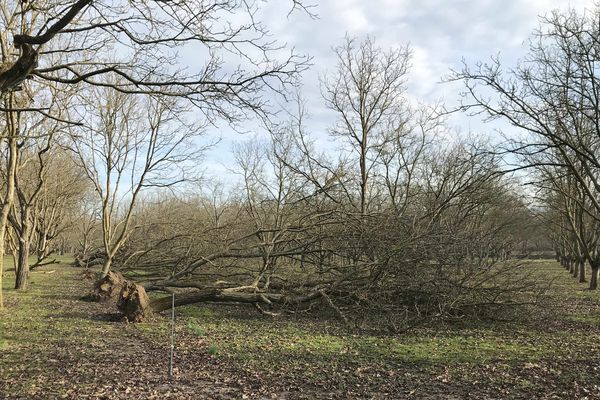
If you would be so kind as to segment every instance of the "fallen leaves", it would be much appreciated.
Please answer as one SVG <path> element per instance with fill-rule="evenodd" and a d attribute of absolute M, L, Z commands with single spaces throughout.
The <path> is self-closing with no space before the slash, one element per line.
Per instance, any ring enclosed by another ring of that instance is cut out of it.
<path fill-rule="evenodd" d="M 585 316 L 592 312 L 600 315 L 600 301 L 592 298 L 580 303 L 581 309 L 569 308 L 578 318 L 564 318 L 559 314 L 540 325 L 511 327 L 499 325 L 484 329 L 446 328 L 420 331 L 406 336 L 384 338 L 350 334 L 326 322 L 306 319 L 264 319 L 258 314 L 248 315 L 246 308 L 205 308 L 190 316 L 178 315 L 174 377 L 168 378 L 169 322 L 161 318 L 142 324 L 122 324 L 103 305 L 79 300 L 88 290 L 90 283 L 80 278 L 76 269 L 56 267 L 56 274 L 40 274 L 36 287 L 25 293 L 6 292 L 9 306 L 0 319 L 0 399 L 291 399 L 464 399 L 523 398 L 527 399 L 600 398 L 600 388 L 597 384 L 600 362 L 595 355 L 599 349 L 600 335 L 593 330 Z"/>

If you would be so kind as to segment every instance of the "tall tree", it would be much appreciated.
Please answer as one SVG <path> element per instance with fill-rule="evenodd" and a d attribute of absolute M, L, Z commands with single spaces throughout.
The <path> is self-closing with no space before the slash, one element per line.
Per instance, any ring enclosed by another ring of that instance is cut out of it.
<path fill-rule="evenodd" d="M 87 119 L 86 128 L 73 128 L 69 145 L 94 188 L 99 200 L 102 225 L 103 245 L 105 256 L 101 274 L 105 275 L 110 271 L 113 258 L 131 234 L 134 214 L 137 202 L 143 191 L 152 188 L 166 188 L 173 187 L 195 177 L 196 162 L 203 150 L 193 143 L 203 131 L 197 124 L 186 124 L 184 116 L 187 110 L 178 107 L 177 102 L 131 95 L 117 91 L 112 88 L 95 89 L 87 99 L 87 104 L 82 117 Z"/>
<path fill-rule="evenodd" d="M 368 210 L 369 181 L 372 170 L 382 151 L 389 143 L 394 134 L 402 130 L 406 122 L 406 113 L 408 109 L 404 93 L 410 58 L 410 51 L 407 47 L 386 51 L 376 45 L 371 37 L 360 43 L 353 39 L 347 37 L 345 43 L 335 49 L 338 63 L 336 73 L 324 80 L 323 92 L 327 105 L 338 115 L 338 122 L 331 131 L 333 135 L 344 138 L 350 145 L 358 160 L 359 169 L 358 186 L 359 193 L 357 207 L 363 215 Z"/>

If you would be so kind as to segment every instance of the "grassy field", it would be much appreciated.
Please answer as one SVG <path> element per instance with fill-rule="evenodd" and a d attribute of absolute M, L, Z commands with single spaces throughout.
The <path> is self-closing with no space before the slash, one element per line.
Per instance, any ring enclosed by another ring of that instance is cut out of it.
<path fill-rule="evenodd" d="M 102 399 L 228 399 L 232 398 L 281 399 L 564 399 L 600 398 L 600 293 L 587 291 L 554 262 L 534 261 L 526 267 L 546 281 L 555 281 L 541 305 L 527 319 L 513 322 L 484 322 L 423 327 L 399 336 L 379 336 L 359 335 L 343 330 L 333 321 L 302 317 L 273 318 L 261 315 L 248 307 L 214 305 L 186 306 L 178 309 L 174 377 L 168 377 L 169 319 L 160 316 L 141 324 L 127 324 L 119 321 L 110 306 L 82 301 L 92 282 L 79 270 L 64 266 L 48 266 L 33 274 L 30 290 L 20 293 L 10 290 L 13 280 L 12 273 L 5 276 L 7 309 L 0 314 L 0 398 L 5 399 Z"/>

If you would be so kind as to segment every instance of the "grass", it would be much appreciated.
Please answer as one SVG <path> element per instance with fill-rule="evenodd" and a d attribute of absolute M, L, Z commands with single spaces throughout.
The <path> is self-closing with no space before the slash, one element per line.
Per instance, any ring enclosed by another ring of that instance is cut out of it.
<path fill-rule="evenodd" d="M 205 331 L 204 330 L 198 323 L 195 319 L 190 319 L 187 324 L 187 327 L 190 332 L 195 335 L 199 337 L 201 337 L 205 335 Z"/>
<path fill-rule="evenodd" d="M 327 333 L 327 329 L 313 323 L 305 322 L 300 324 L 293 320 L 284 322 L 263 319 L 251 320 L 238 319 L 235 315 L 219 314 L 209 317 L 199 318 L 198 314 L 207 315 L 206 308 L 195 306 L 181 308 L 182 315 L 192 317 L 188 323 L 189 330 L 199 336 L 205 336 L 218 343 L 219 347 L 229 356 L 261 361 L 268 352 L 274 360 L 289 360 L 288 356 L 294 356 L 300 354 L 313 354 L 321 357 L 323 365 L 333 358 L 339 359 L 345 357 L 366 361 L 379 360 L 400 363 L 423 363 L 427 364 L 460 362 L 477 363 L 493 360 L 512 360 L 516 359 L 533 360 L 561 350 L 552 345 L 551 337 L 541 343 L 533 344 L 519 337 L 504 336 L 491 329 L 437 333 L 422 331 L 399 337 L 382 337 L 351 335 L 342 333 Z"/>
<path fill-rule="evenodd" d="M 109 319 L 113 309 L 79 300 L 90 285 L 80 279 L 78 270 L 61 266 L 49 266 L 32 275 L 30 290 L 18 293 L 11 290 L 12 276 L 8 273 L 4 280 L 8 309 L 0 312 L 0 398 L 51 398 L 63 396 L 67 398 L 151 398 L 152 393 L 159 393 L 157 398 L 239 398 L 282 397 L 303 399 L 334 398 L 447 398 L 450 394 L 459 398 L 600 398 L 597 376 L 600 366 L 597 356 L 600 346 L 600 293 L 587 291 L 555 263 L 535 261 L 527 267 L 542 280 L 556 283 L 546 294 L 543 307 L 535 308 L 530 318 L 516 322 L 485 322 L 425 327 L 399 336 L 376 336 L 355 334 L 342 329 L 333 321 L 302 316 L 273 318 L 257 314 L 248 306 L 190 305 L 177 309 L 175 377 L 180 392 L 160 392 L 168 379 L 165 374 L 170 335 L 170 319 L 159 317 L 143 324 L 129 325 Z M 56 269 L 56 274 L 44 274 L 50 269 Z M 210 394 L 198 395 L 204 390 L 213 390 Z"/>
<path fill-rule="evenodd" d="M 208 353 L 213 356 L 216 356 L 218 354 L 219 350 L 219 348 L 215 345 L 213 344 L 208 347 Z"/>
<path fill-rule="evenodd" d="M 194 321 L 194 330 L 201 330 L 204 338 L 219 349 L 219 356 L 250 370 L 258 369 L 278 372 L 271 375 L 280 375 L 281 371 L 290 371 L 287 375 L 295 381 L 314 381 L 324 373 L 337 379 L 323 379 L 322 384 L 334 391 L 348 387 L 356 377 L 351 371 L 379 371 L 373 374 L 392 374 L 409 368 L 408 374 L 415 381 L 431 385 L 440 375 L 442 380 L 460 381 L 460 385 L 473 386 L 475 381 L 482 396 L 488 392 L 500 394 L 504 397 L 528 398 L 534 393 L 545 390 L 544 383 L 559 381 L 563 393 L 576 393 L 582 388 L 573 386 L 573 374 L 569 365 L 577 365 L 577 382 L 588 382 L 592 390 L 598 390 L 594 376 L 583 367 L 589 360 L 589 354 L 599 348 L 600 334 L 593 327 L 600 325 L 600 304 L 599 293 L 587 291 L 556 264 L 546 261 L 535 261 L 530 264 L 528 274 L 538 274 L 540 279 L 556 281 L 552 289 L 547 294 L 543 308 L 535 310 L 528 320 L 511 323 L 482 323 L 467 325 L 422 328 L 400 336 L 381 337 L 348 334 L 329 322 L 298 318 L 280 320 L 258 316 L 248 317 L 246 308 L 226 308 L 207 305 L 193 305 L 180 308 L 178 312 L 183 319 Z M 374 387 L 390 386 L 379 382 L 375 378 Z M 446 373 L 455 376 L 444 378 Z"/>

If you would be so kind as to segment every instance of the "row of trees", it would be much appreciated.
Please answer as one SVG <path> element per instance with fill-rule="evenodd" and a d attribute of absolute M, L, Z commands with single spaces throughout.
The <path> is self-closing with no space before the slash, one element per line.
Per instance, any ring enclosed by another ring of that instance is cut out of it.
<path fill-rule="evenodd" d="M 464 109 L 486 114 L 491 119 L 503 119 L 524 132 L 520 138 L 515 135 L 510 136 L 505 152 L 516 156 L 519 162 L 514 168 L 525 168 L 532 172 L 531 182 L 535 188 L 540 215 L 550 228 L 558 260 L 581 282 L 586 282 L 585 261 L 591 266 L 590 289 L 597 289 L 600 264 L 598 225 L 600 214 L 600 163 L 598 158 L 600 141 L 600 8 L 581 13 L 574 11 L 552 13 L 542 20 L 541 28 L 531 38 L 529 55 L 514 69 L 503 75 L 499 59 L 487 64 L 480 64 L 474 69 L 466 67 L 453 75 L 453 79 L 465 82 L 466 92 Z"/>

